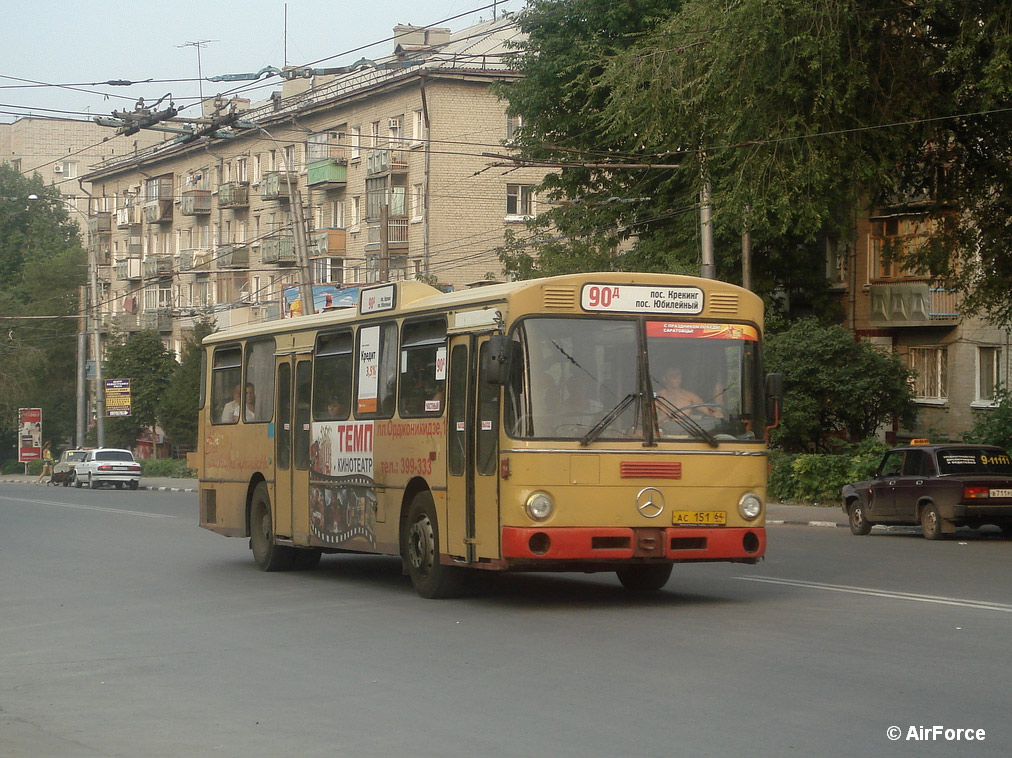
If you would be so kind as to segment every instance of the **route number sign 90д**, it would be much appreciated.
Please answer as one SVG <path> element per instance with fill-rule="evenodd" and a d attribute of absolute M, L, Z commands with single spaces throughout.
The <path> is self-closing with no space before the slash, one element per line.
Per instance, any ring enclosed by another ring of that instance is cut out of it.
<path fill-rule="evenodd" d="M 693 315 L 702 313 L 704 301 L 703 291 L 696 287 L 658 287 L 623 285 L 606 285 L 588 284 L 583 287 L 581 294 L 581 307 L 587 311 L 603 311 L 629 313 L 672 313 Z"/>

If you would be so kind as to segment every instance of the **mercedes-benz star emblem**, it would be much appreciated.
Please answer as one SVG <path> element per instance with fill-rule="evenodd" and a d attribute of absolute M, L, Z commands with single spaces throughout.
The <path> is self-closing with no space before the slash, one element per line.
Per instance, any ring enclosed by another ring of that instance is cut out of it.
<path fill-rule="evenodd" d="M 664 495 L 656 488 L 652 487 L 648 487 L 641 490 L 638 494 L 636 500 L 636 506 L 638 511 L 644 516 L 648 518 L 654 518 L 658 516 L 663 512 L 665 506 Z"/>

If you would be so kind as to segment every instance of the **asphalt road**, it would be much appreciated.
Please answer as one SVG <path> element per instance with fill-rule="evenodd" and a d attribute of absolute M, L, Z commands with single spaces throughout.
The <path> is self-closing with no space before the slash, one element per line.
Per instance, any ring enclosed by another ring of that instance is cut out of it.
<path fill-rule="evenodd" d="M 226 539 L 197 528 L 196 496 L 188 493 L 69 490 L 0 483 L 0 757 L 89 758 L 96 756 L 719 756 L 1005 756 L 1012 752 L 1012 726 L 1008 717 L 1008 663 L 1012 646 L 1012 542 L 969 532 L 935 544 L 903 530 L 853 537 L 846 529 L 771 525 L 767 560 L 758 566 L 694 565 L 679 566 L 664 592 L 646 596 L 629 595 L 612 575 L 519 575 L 492 577 L 456 601 L 425 601 L 415 595 L 394 558 L 325 555 L 319 571 L 268 575 L 254 569 L 245 541 Z M 984 730 L 984 741 L 947 740 L 944 729 Z M 889 740 L 888 728 L 900 727 L 900 740 Z"/>

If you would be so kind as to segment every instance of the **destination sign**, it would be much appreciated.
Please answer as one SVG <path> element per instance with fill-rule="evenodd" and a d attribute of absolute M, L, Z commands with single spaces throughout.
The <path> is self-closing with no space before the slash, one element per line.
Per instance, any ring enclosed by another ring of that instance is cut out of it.
<path fill-rule="evenodd" d="M 630 313 L 659 313 L 696 315 L 703 312 L 704 294 L 700 288 L 688 286 L 665 287 L 661 286 L 615 285 L 588 284 L 583 286 L 581 293 L 581 307 L 586 311 L 600 311 Z"/>

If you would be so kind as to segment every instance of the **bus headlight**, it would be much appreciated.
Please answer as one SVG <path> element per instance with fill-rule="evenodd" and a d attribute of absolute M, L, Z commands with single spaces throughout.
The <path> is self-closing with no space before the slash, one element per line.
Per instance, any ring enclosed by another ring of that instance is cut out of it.
<path fill-rule="evenodd" d="M 760 514 L 762 510 L 762 501 L 758 496 L 752 493 L 747 493 L 740 498 L 738 505 L 738 511 L 743 518 L 750 521 L 756 519 Z"/>
<path fill-rule="evenodd" d="M 528 516 L 534 520 L 539 521 L 543 521 L 549 518 L 554 512 L 554 502 L 549 494 L 542 492 L 535 492 L 528 497 L 525 507 Z"/>

